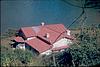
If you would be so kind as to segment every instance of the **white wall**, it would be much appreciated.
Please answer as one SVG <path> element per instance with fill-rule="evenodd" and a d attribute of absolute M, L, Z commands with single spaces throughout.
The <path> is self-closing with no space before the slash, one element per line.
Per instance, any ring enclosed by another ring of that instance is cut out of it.
<path fill-rule="evenodd" d="M 50 50 L 48 50 L 40 54 L 43 55 L 46 54 L 44 55 L 49 55 L 53 52 Z"/>
<path fill-rule="evenodd" d="M 18 43 L 17 48 L 24 49 L 25 51 L 25 44 L 19 44 Z"/>
<path fill-rule="evenodd" d="M 59 47 L 72 44 L 72 41 L 68 39 L 64 38 L 61 39 L 53 44 L 53 48 Z"/>
<path fill-rule="evenodd" d="M 72 41 L 68 39 L 64 38 L 61 39 L 53 44 L 53 47 L 49 50 L 48 50 L 40 54 L 42 55 L 46 54 L 44 55 L 50 55 L 52 53 L 51 49 L 54 48 L 60 47 L 63 46 L 72 44 Z M 60 51 L 65 51 L 63 49 Z M 57 50 L 57 52 L 58 52 L 58 51 Z"/>
<path fill-rule="evenodd" d="M 70 35 L 70 32 L 72 31 L 68 30 L 67 31 L 67 35 Z"/>

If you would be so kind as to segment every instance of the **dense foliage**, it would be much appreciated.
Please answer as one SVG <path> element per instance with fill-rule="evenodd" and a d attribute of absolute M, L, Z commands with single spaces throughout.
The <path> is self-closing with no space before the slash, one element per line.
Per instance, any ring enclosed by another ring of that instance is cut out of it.
<path fill-rule="evenodd" d="M 25 50 L 26 51 L 18 49 L 13 50 L 6 47 L 1 46 L 1 52 L 2 50 L 1 55 L 1 66 L 34 66 L 35 64 L 35 66 L 39 64 L 41 65 L 43 64 L 38 63 L 38 61 L 34 56 L 33 58 L 33 54 L 30 52 L 31 51 Z"/>
<path fill-rule="evenodd" d="M 75 60 L 75 63 L 78 62 L 80 66 L 90 66 L 100 64 L 100 48 L 96 48 L 95 45 L 91 44 L 87 43 L 89 44 L 85 43 L 82 43 L 80 46 L 80 47 L 75 46 L 77 47 L 74 46 L 68 50 L 71 52 L 73 59 L 74 62 Z"/>
<path fill-rule="evenodd" d="M 100 34 L 100 30 L 99 27 L 94 26 L 96 25 L 91 25 L 89 28 L 89 26 L 83 29 L 84 30 L 80 32 L 82 33 L 77 34 L 79 35 L 77 38 L 77 40 L 79 40 L 78 46 L 77 44 L 72 45 L 72 47 L 66 51 L 70 51 L 71 55 L 72 53 L 73 60 L 74 62 L 78 61 L 80 66 L 91 66 L 95 65 L 100 64 L 100 41 L 99 43 L 100 39 L 100 35 L 98 34 Z"/>

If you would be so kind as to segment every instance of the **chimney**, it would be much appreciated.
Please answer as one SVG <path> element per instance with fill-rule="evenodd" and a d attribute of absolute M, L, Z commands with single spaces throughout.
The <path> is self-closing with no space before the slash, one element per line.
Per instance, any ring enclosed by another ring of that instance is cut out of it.
<path fill-rule="evenodd" d="M 50 36 L 50 34 L 48 33 L 46 33 L 46 38 L 49 38 Z"/>
<path fill-rule="evenodd" d="M 70 30 L 67 30 L 67 35 L 70 35 Z"/>
<path fill-rule="evenodd" d="M 46 24 L 43 22 L 40 24 L 43 26 Z"/>

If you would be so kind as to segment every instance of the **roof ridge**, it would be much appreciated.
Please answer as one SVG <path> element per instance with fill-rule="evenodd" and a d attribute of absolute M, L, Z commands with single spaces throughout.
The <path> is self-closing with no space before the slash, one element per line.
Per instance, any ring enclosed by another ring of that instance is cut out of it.
<path fill-rule="evenodd" d="M 32 26 L 20 27 L 22 28 L 33 27 L 42 26 L 40 25 L 35 25 L 37 26 Z M 64 25 L 60 23 L 59 23 L 57 24 L 47 24 L 50 25 L 61 25 L 59 24 Z M 48 25 L 43 25 L 46 26 Z"/>
<path fill-rule="evenodd" d="M 43 36 L 39 36 L 38 34 L 37 38 L 41 40 L 46 43 L 51 45 L 51 43 L 48 39 L 47 41 Z M 46 41 L 47 42 L 45 42 L 45 41 Z"/>

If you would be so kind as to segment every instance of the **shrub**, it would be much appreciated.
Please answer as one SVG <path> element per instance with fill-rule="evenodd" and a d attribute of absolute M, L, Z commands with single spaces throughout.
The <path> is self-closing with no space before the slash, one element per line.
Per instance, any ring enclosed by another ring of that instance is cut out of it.
<path fill-rule="evenodd" d="M 37 61 L 32 59 L 34 58 L 32 53 L 31 52 L 27 50 L 16 49 L 14 50 L 6 48 L 8 47 L 1 46 L 1 66 L 28 66 L 31 62 L 33 66 L 35 64 L 31 61 Z M 37 63 L 38 65 L 38 62 Z"/>

